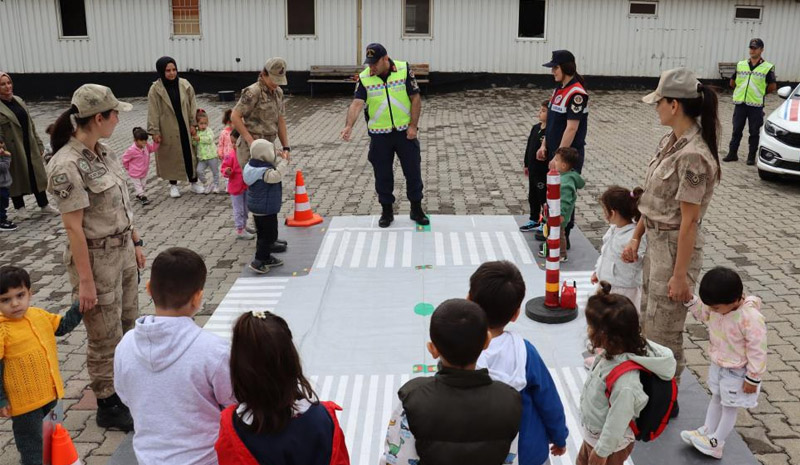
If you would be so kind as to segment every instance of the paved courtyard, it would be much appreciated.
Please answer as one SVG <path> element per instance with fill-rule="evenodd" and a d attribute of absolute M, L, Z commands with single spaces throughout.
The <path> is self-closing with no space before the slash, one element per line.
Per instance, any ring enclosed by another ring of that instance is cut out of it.
<path fill-rule="evenodd" d="M 796 221 L 800 213 L 800 181 L 760 182 L 754 168 L 740 162 L 723 166 L 722 180 L 704 222 L 707 236 L 704 269 L 723 264 L 741 272 L 747 292 L 762 296 L 769 328 L 769 363 L 758 408 L 739 414 L 737 428 L 762 464 L 800 463 L 800 262 L 800 240 Z M 420 135 L 423 151 L 423 174 L 428 212 L 439 214 L 482 215 L 522 214 L 527 212 L 527 178 L 522 175 L 522 151 L 540 101 L 550 96 L 544 89 L 493 89 L 433 96 L 424 99 Z M 349 97 L 308 98 L 304 96 L 288 98 L 287 115 L 293 158 L 292 169 L 302 169 L 315 211 L 323 216 L 380 214 L 367 155 L 368 136 L 362 120 L 354 130 L 355 140 L 348 143 L 338 140 Z M 153 165 L 148 192 L 152 205 L 134 207 L 137 228 L 142 232 L 149 261 L 168 246 L 190 247 L 204 256 L 209 270 L 205 306 L 196 319 L 202 325 L 220 302 L 253 252 L 254 243 L 234 240 L 230 202 L 226 194 L 201 196 L 185 192 L 180 199 L 168 199 L 166 182 L 155 181 Z M 659 125 L 653 109 L 639 102 L 640 92 L 593 92 L 585 169 L 587 187 L 579 193 L 577 223 L 597 248 L 607 227 L 596 199 L 609 184 L 632 186 L 642 183 L 646 165 L 665 129 Z M 28 197 L 29 212 L 10 212 L 20 229 L 0 235 L 0 264 L 16 264 L 30 270 L 34 283 L 33 305 L 63 311 L 70 304 L 70 288 L 62 258 L 66 238 L 59 217 L 38 215 L 33 197 Z M 85 362 L 86 334 L 82 325 L 58 343 L 65 393 L 66 423 L 86 464 L 105 464 L 125 434 L 99 429 L 94 422 L 94 400 L 89 390 Z M 707 370 L 708 331 L 689 317 L 685 339 L 688 366 L 703 380 Z M 119 154 L 132 142 L 131 128 L 146 124 L 146 98 L 132 99 L 134 111 L 124 115 L 109 145 Z M 34 103 L 30 107 L 40 133 L 67 107 L 67 101 Z M 0 465 L 18 463 L 9 420 L 0 421 Z M 200 96 L 198 104 L 209 113 L 214 131 L 219 133 L 221 114 L 230 105 L 217 102 L 210 96 Z M 729 94 L 721 97 L 723 129 L 722 145 L 726 147 L 730 133 L 731 103 Z M 395 185 L 401 215 L 409 214 L 399 165 Z M 293 204 L 294 177 L 286 176 L 283 214 L 290 214 Z M 141 284 L 140 305 L 142 313 L 151 313 L 154 309 Z M 767 113 L 781 101 L 773 95 L 768 98 Z M 150 276 L 146 269 L 141 282 Z"/>

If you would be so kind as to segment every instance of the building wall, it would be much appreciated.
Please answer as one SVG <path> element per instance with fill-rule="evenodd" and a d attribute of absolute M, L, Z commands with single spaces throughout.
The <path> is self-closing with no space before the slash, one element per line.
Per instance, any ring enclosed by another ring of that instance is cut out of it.
<path fill-rule="evenodd" d="M 173 55 L 181 69 L 235 72 L 259 69 L 268 56 L 285 56 L 292 71 L 307 71 L 311 65 L 357 64 L 364 45 L 375 40 L 385 44 L 391 55 L 414 62 L 428 62 L 434 72 L 544 73 L 541 64 L 548 60 L 552 49 L 567 48 L 575 52 L 580 72 L 590 75 L 619 76 L 657 76 L 664 69 L 682 65 L 695 69 L 702 78 L 718 78 L 717 62 L 738 60 L 746 56 L 748 39 L 757 35 L 766 41 L 765 56 L 775 63 L 780 80 L 800 80 L 800 55 L 797 51 L 800 2 L 791 0 L 660 0 L 656 18 L 628 17 L 628 0 L 548 0 L 546 38 L 537 40 L 517 38 L 518 0 L 433 0 L 432 37 L 411 39 L 402 35 L 402 0 L 363 0 L 363 32 L 360 42 L 357 34 L 358 0 L 316 0 L 316 37 L 286 38 L 286 0 L 200 0 L 201 38 L 170 38 L 170 2 L 166 0 L 86 0 L 89 39 L 60 39 L 57 0 L 0 0 L 0 68 L 15 73 L 151 72 L 159 55 Z M 734 22 L 734 5 L 764 5 L 761 22 Z"/>

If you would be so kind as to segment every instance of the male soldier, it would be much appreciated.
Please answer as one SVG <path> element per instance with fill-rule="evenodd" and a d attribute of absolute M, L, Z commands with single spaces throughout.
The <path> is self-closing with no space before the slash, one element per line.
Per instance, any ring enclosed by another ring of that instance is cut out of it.
<path fill-rule="evenodd" d="M 231 118 L 234 128 L 241 134 L 237 146 L 237 158 L 243 168 L 250 159 L 249 145 L 256 139 L 265 139 L 274 143 L 277 134 L 284 153 L 287 158 L 291 149 L 289 145 L 287 129 L 285 119 L 285 107 L 283 99 L 283 90 L 278 86 L 287 85 L 286 73 L 287 63 L 283 58 L 275 57 L 268 60 L 259 74 L 258 81 L 242 90 L 240 98 L 232 112 Z"/>
<path fill-rule="evenodd" d="M 418 124 L 421 108 L 420 91 L 413 73 L 406 62 L 392 60 L 382 44 L 374 43 L 367 46 L 365 63 L 369 66 L 360 73 L 353 101 L 348 110 L 345 128 L 341 132 L 341 138 L 346 141 L 350 140 L 352 128 L 365 103 L 368 131 L 371 138 L 368 158 L 374 168 L 375 186 L 382 209 L 379 226 L 386 229 L 393 221 L 394 185 L 393 169 L 394 153 L 398 155 L 407 185 L 407 196 L 411 204 L 410 218 L 420 225 L 428 225 L 429 221 L 422 208 L 423 188 L 421 169 L 420 145 L 417 138 Z"/>
<path fill-rule="evenodd" d="M 749 150 L 746 165 L 754 165 L 759 143 L 759 131 L 763 124 L 765 95 L 775 91 L 777 86 L 773 64 L 765 61 L 761 56 L 764 48 L 764 42 L 759 38 L 753 38 L 749 44 L 749 59 L 738 62 L 736 71 L 730 79 L 730 87 L 734 89 L 733 100 L 735 107 L 733 115 L 733 131 L 729 146 L 728 154 L 722 161 L 729 162 L 738 160 L 738 150 L 746 121 L 749 127 Z"/>

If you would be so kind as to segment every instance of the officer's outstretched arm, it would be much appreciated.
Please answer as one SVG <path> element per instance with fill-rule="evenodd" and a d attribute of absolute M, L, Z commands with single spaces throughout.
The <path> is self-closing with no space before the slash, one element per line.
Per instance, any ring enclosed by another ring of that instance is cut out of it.
<path fill-rule="evenodd" d="M 340 136 L 344 141 L 349 141 L 353 125 L 364 107 L 365 101 L 360 99 L 354 99 L 351 104 L 348 110 L 346 119 L 346 123 L 345 127 L 341 132 Z"/>

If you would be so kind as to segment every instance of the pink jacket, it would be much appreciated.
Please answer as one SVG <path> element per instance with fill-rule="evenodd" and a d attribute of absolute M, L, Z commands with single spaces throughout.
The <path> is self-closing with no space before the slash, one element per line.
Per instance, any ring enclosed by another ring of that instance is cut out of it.
<path fill-rule="evenodd" d="M 150 159 L 150 155 L 158 150 L 160 144 L 154 143 L 148 143 L 145 147 L 140 149 L 134 142 L 124 153 L 122 159 L 122 164 L 128 172 L 131 178 L 139 179 L 146 178 L 149 169 Z"/>
<path fill-rule="evenodd" d="M 756 382 L 760 381 L 766 370 L 767 354 L 767 332 L 764 316 L 760 313 L 761 301 L 758 297 L 748 296 L 740 307 L 724 315 L 711 311 L 697 296 L 688 307 L 696 319 L 708 327 L 710 344 L 710 358 L 717 365 L 724 368 L 739 368 L 746 367 L 747 377 Z"/>
<path fill-rule="evenodd" d="M 235 150 L 232 144 L 230 139 L 230 135 L 232 131 L 232 127 L 226 126 L 221 132 L 218 139 L 217 149 L 217 153 L 220 158 L 223 158 Z"/>
<path fill-rule="evenodd" d="M 226 155 L 221 165 L 220 170 L 224 177 L 228 178 L 227 191 L 230 195 L 240 195 L 248 189 L 243 179 L 242 169 L 237 158 L 236 151 L 234 150 Z M 227 168 L 231 168 L 231 175 L 226 175 L 225 173 Z"/>

